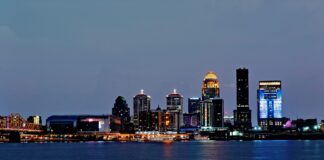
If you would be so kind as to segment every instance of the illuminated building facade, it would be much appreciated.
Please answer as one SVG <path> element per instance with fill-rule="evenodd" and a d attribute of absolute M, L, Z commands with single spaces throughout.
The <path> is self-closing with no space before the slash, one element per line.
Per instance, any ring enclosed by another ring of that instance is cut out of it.
<path fill-rule="evenodd" d="M 202 88 L 202 100 L 200 103 L 200 130 L 209 132 L 214 131 L 218 128 L 220 128 L 224 127 L 224 118 L 223 120 L 224 112 L 224 103 L 223 99 L 219 99 L 220 95 L 219 83 L 216 74 L 213 72 L 208 72 L 204 78 Z"/>
<path fill-rule="evenodd" d="M 282 85 L 281 81 L 260 81 L 259 84 L 259 88 L 257 92 L 258 104 L 258 125 L 264 130 L 271 130 L 275 129 L 283 127 L 282 126 L 282 120 L 281 122 L 282 116 Z"/>
<path fill-rule="evenodd" d="M 0 116 L 0 128 L 13 129 L 22 129 L 35 130 L 39 130 L 41 129 L 41 125 L 39 124 L 30 123 L 30 122 L 23 118 L 20 114 L 14 113 L 13 113 L 8 116 Z"/>
<path fill-rule="evenodd" d="M 136 131 L 140 131 L 142 129 L 146 127 L 144 126 L 140 126 L 140 123 L 143 124 L 145 123 L 142 121 L 146 121 L 147 118 L 149 118 L 145 116 L 148 115 L 149 115 L 151 102 L 151 97 L 145 94 L 144 95 L 144 90 L 141 90 L 140 94 L 136 95 L 133 99 L 134 117 L 134 127 Z M 143 116 L 139 115 L 144 113 L 146 115 L 141 115 Z M 141 120 L 140 121 L 140 116 L 143 119 Z M 143 122 L 140 122 L 141 121 Z"/>
<path fill-rule="evenodd" d="M 129 131 L 130 117 L 130 110 L 126 101 L 124 97 L 120 96 L 118 96 L 115 101 L 114 107 L 112 109 L 112 115 L 113 115 L 120 118 L 122 124 L 121 127 L 121 132 L 127 132 Z"/>
<path fill-rule="evenodd" d="M 183 124 L 183 96 L 181 95 L 174 89 L 173 93 L 167 95 L 166 100 L 167 110 L 171 115 L 171 121 L 169 129 L 172 131 L 178 132 Z"/>
<path fill-rule="evenodd" d="M 249 108 L 249 74 L 248 69 L 242 68 L 240 68 L 236 70 L 236 84 L 237 104 L 237 108 L 234 112 L 234 127 L 239 130 L 244 131 L 250 130 L 252 126 L 251 117 L 251 111 Z"/>
<path fill-rule="evenodd" d="M 47 118 L 46 123 L 47 131 L 53 133 L 64 134 L 68 134 L 84 132 L 119 132 L 120 130 L 121 124 L 121 120 L 117 117 L 109 115 L 66 115 L 68 116 L 62 115 L 58 115 L 60 116 L 51 116 Z"/>
<path fill-rule="evenodd" d="M 214 131 L 217 129 L 215 128 L 220 128 L 224 127 L 224 121 L 223 117 L 224 113 L 224 104 L 223 99 L 210 99 L 202 101 L 200 111 L 201 115 L 200 120 L 201 118 L 200 125 L 201 131 Z"/>
<path fill-rule="evenodd" d="M 34 116 L 29 116 L 27 119 L 28 122 L 31 123 L 35 124 L 36 125 L 42 125 L 42 118 L 40 116 L 36 115 Z"/>
<path fill-rule="evenodd" d="M 202 100 L 204 100 L 212 98 L 220 97 L 220 93 L 219 84 L 216 74 L 213 72 L 208 72 L 205 76 L 203 81 L 202 90 Z"/>

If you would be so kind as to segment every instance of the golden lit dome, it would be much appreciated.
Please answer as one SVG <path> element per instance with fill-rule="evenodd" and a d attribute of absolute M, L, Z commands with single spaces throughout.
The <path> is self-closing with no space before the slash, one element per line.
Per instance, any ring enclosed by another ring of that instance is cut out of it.
<path fill-rule="evenodd" d="M 206 76 L 205 76 L 204 80 L 210 79 L 217 80 L 217 75 L 213 72 L 207 72 Z"/>

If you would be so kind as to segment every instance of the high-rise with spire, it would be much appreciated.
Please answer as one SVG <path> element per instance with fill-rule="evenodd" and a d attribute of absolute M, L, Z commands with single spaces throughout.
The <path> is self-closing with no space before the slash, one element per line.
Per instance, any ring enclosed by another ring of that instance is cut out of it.
<path fill-rule="evenodd" d="M 170 120 L 171 124 L 169 128 L 167 128 L 171 131 L 174 131 L 179 132 L 180 128 L 183 124 L 183 96 L 178 93 L 176 89 L 174 89 L 173 92 L 168 95 L 167 95 L 166 99 L 167 111 L 170 112 L 172 119 Z"/>
<path fill-rule="evenodd" d="M 149 115 L 151 103 L 151 97 L 145 94 L 144 91 L 145 90 L 141 90 L 139 94 L 136 95 L 133 99 L 134 117 L 134 127 L 136 131 L 146 130 L 148 122 L 145 121 L 149 119 Z"/>

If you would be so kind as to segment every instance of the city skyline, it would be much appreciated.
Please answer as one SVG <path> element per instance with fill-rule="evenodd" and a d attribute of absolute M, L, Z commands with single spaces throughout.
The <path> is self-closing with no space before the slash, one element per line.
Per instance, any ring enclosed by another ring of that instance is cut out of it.
<path fill-rule="evenodd" d="M 150 104 L 149 110 L 154 110 L 159 107 L 162 109 L 167 109 L 166 101 L 162 102 L 162 104 L 158 104 L 157 106 L 153 105 L 152 104 L 152 98 L 149 93 L 147 93 L 145 89 L 140 89 L 138 93 L 134 95 L 133 94 L 133 98 L 137 96 L 141 96 L 143 95 L 149 97 L 151 106 Z M 251 103 L 256 103 L 256 108 L 255 112 L 252 108 L 252 117 L 256 117 L 252 119 L 252 123 L 254 126 L 258 125 L 257 120 L 258 114 L 258 110 L 257 105 L 258 101 L 254 102 Z M 54 114 L 50 114 L 50 112 L 48 117 L 54 115 L 71 115 L 78 114 L 87 115 L 90 113 L 70 113 Z M 189 113 L 188 108 L 188 102 L 187 104 L 185 100 L 183 103 L 183 113 Z M 230 110 L 230 109 L 225 107 L 227 106 L 225 105 L 224 110 L 224 116 L 229 116 L 227 115 L 235 116 L 231 112 L 226 110 Z M 131 115 L 132 116 L 134 116 L 134 104 L 129 107 Z M 218 81 L 218 76 L 215 72 L 211 71 L 209 71 L 204 74 L 207 76 L 210 74 L 216 74 L 216 78 Z M 181 93 L 182 92 L 178 93 L 185 97 L 183 97 L 184 99 L 189 98 L 198 98 L 202 98 L 198 96 L 187 97 Z M 168 94 L 177 93 L 177 88 L 172 88 L 174 89 L 170 89 L 170 93 L 169 91 Z M 112 114 L 112 110 L 107 112 L 95 112 L 98 114 Z M 132 99 L 128 99 L 126 98 L 125 100 L 127 104 L 128 103 L 132 104 Z M 296 118 L 316 118 L 318 117 L 307 117 L 300 116 Z M 124 97 L 123 95 L 119 95 L 112 99 L 115 99 L 120 97 Z M 25 115 L 24 116 L 36 115 L 40 115 L 42 114 L 33 113 L 35 114 Z M 217 86 L 222 86 L 220 81 L 219 83 L 219 80 Z M 284 115 L 283 117 L 291 118 L 295 118 L 296 117 L 289 117 Z M 221 91 L 221 87 L 219 87 L 217 92 Z M 16 113 L 21 114 L 19 111 L 17 112 L 9 112 L 12 113 Z M 204 81 L 206 77 L 201 79 L 203 83 Z M 236 85 L 235 88 L 235 93 L 234 98 L 236 95 Z M 111 109 L 113 109 L 114 105 L 113 103 Z M 262 81 L 258 81 L 259 83 L 264 81 L 263 79 Z M 249 90 L 249 94 L 251 94 L 250 88 Z M 196 95 L 201 95 L 201 93 L 200 93 Z M 225 98 L 225 103 L 226 105 L 226 101 L 227 102 Z M 92 113 L 89 115 L 94 114 L 96 113 Z M 162 98 L 163 100 L 166 96 Z M 284 84 L 280 84 L 283 85 L 284 87 Z M 235 109 L 237 108 L 232 107 Z M 286 95 L 282 96 L 285 97 L 285 96 Z M 285 106 L 285 104 L 282 105 Z M 240 69 L 242 68 L 237 68 Z M 244 68 L 247 69 L 249 68 Z M 256 92 L 258 91 L 257 89 Z"/>
<path fill-rule="evenodd" d="M 246 67 L 250 72 L 250 106 L 254 126 L 256 122 L 258 81 L 280 79 L 283 83 L 283 116 L 293 118 L 311 118 L 324 119 L 323 102 L 324 79 L 323 64 L 324 36 L 323 1 L 269 2 L 252 0 L 242 3 L 215 1 L 169 1 L 161 3 L 144 0 L 133 2 L 114 2 L 106 1 L 90 2 L 81 0 L 41 2 L 33 0 L 26 2 L 6 1 L 0 8 L 0 115 L 8 115 L 13 112 L 21 113 L 24 117 L 36 114 L 47 117 L 53 114 L 110 114 L 115 98 L 120 95 L 125 97 L 130 105 L 133 97 L 142 87 L 152 98 L 152 108 L 165 105 L 165 96 L 175 88 L 186 98 L 199 97 L 202 78 L 207 71 L 214 71 L 218 74 L 225 112 L 231 114 L 236 107 L 235 68 Z M 187 103 L 185 99 L 183 108 L 187 111 Z"/>

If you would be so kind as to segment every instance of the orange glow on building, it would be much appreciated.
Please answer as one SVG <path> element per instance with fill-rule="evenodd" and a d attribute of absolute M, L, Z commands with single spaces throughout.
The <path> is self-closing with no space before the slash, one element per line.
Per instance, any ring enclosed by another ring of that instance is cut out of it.
<path fill-rule="evenodd" d="M 207 73 L 204 78 L 202 86 L 202 95 L 203 99 L 208 99 L 218 97 L 220 96 L 219 83 L 217 76 L 214 72 L 207 72 Z"/>

